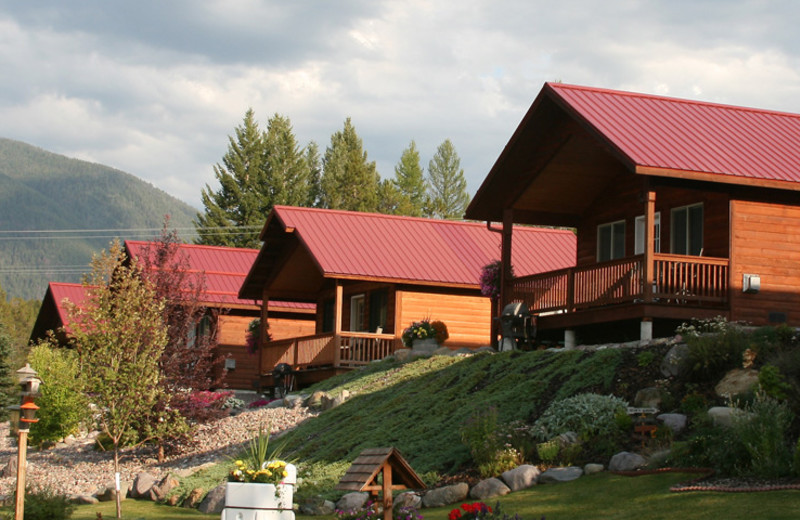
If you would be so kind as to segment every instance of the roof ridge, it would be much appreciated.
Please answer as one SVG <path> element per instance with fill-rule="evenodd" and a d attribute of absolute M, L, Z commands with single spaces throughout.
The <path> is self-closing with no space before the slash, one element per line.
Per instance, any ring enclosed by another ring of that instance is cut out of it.
<path fill-rule="evenodd" d="M 235 252 L 245 252 L 258 253 L 260 249 L 248 248 L 241 248 L 226 246 L 200 244 L 178 243 L 179 248 L 194 248 L 211 249 Z M 135 240 L 125 240 L 124 243 L 141 244 L 154 244 L 159 241 Z"/>
<path fill-rule="evenodd" d="M 698 100 L 638 92 L 614 89 L 550 82 L 545 84 L 557 92 L 560 89 L 586 91 L 633 98 L 637 98 L 650 99 L 683 104 L 694 105 L 723 109 L 788 117 L 797 119 L 800 118 L 800 114 L 792 112 L 723 103 Z"/>

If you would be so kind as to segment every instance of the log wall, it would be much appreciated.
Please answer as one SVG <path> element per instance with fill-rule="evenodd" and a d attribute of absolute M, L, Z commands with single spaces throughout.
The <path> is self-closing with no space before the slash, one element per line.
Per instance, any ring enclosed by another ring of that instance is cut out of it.
<path fill-rule="evenodd" d="M 427 318 L 444 322 L 448 329 L 449 339 L 445 342 L 445 346 L 456 348 L 464 347 L 473 348 L 490 345 L 491 305 L 489 298 L 481 296 L 476 296 L 430 293 L 411 290 L 397 290 L 397 320 L 398 324 L 396 335 L 400 337 L 403 330 L 413 322 Z"/>

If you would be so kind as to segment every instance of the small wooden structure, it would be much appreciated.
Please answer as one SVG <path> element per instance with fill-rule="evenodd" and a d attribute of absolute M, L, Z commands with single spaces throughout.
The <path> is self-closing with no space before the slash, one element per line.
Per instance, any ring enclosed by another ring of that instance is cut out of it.
<path fill-rule="evenodd" d="M 388 448 L 372 448 L 363 450 L 342 478 L 336 489 L 350 491 L 368 491 L 377 500 L 379 494 L 383 494 L 384 520 L 392 520 L 393 497 L 391 493 L 395 490 L 414 489 L 425 489 L 425 485 L 396 448 L 390 447 Z M 377 479 L 382 474 L 382 483 Z"/>

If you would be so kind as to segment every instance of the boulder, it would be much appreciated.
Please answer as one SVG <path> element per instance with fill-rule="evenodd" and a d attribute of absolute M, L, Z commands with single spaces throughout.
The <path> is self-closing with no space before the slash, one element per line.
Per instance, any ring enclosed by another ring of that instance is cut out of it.
<path fill-rule="evenodd" d="M 583 475 L 583 471 L 580 467 L 571 466 L 569 467 L 557 467 L 548 469 L 540 475 L 539 474 L 538 482 L 543 484 L 548 483 L 568 482 L 577 479 Z"/>
<path fill-rule="evenodd" d="M 574 445 L 579 443 L 579 441 L 577 433 L 572 431 L 568 431 L 558 435 L 555 439 L 558 443 L 561 448 L 566 447 Z"/>
<path fill-rule="evenodd" d="M 301 395 L 294 394 L 290 394 L 285 396 L 283 400 L 287 408 L 298 408 L 303 405 L 304 397 Z"/>
<path fill-rule="evenodd" d="M 150 489 L 150 499 L 155 502 L 163 501 L 172 489 L 179 485 L 179 482 L 174 476 L 168 475 Z"/>
<path fill-rule="evenodd" d="M 208 492 L 198 507 L 198 511 L 205 514 L 220 514 L 224 508 L 225 504 L 226 483 L 222 483 Z"/>
<path fill-rule="evenodd" d="M 301 514 L 316 516 L 324 516 L 333 515 L 335 511 L 335 505 L 332 501 L 326 500 L 320 496 L 315 496 L 307 499 L 299 505 L 299 510 Z"/>
<path fill-rule="evenodd" d="M 536 485 L 541 472 L 536 466 L 530 465 L 521 465 L 513 469 L 505 472 L 501 476 L 502 479 L 510 489 L 512 491 L 516 491 L 528 488 Z"/>
<path fill-rule="evenodd" d="M 732 427 L 734 419 L 748 417 L 749 413 L 740 409 L 732 407 L 713 407 L 708 410 L 708 415 L 716 425 L 724 427 Z"/>
<path fill-rule="evenodd" d="M 420 509 L 422 505 L 422 497 L 419 492 L 409 491 L 398 494 L 394 499 L 393 510 L 398 511 L 405 507 Z"/>
<path fill-rule="evenodd" d="M 621 452 L 614 455 L 609 463 L 609 471 L 633 471 L 643 467 L 647 464 L 647 460 L 639 454 L 628 452 Z"/>
<path fill-rule="evenodd" d="M 337 510 L 344 511 L 350 511 L 359 510 L 363 508 L 365 504 L 369 499 L 369 493 L 365 492 L 352 492 L 344 495 L 336 502 L 335 506 Z"/>
<path fill-rule="evenodd" d="M 432 352 L 432 355 L 437 356 L 452 356 L 452 352 L 449 348 L 445 347 L 440 347 L 438 348 Z"/>
<path fill-rule="evenodd" d="M 412 353 L 413 353 L 412 349 L 407 348 L 403 348 L 395 351 L 393 355 L 395 359 L 399 362 L 403 363 L 411 359 Z"/>
<path fill-rule="evenodd" d="M 511 492 L 511 489 L 499 479 L 494 477 L 481 481 L 472 488 L 469 493 L 470 497 L 477 500 L 483 500 L 494 497 L 506 495 Z"/>
<path fill-rule="evenodd" d="M 96 495 L 97 499 L 101 502 L 108 501 L 116 501 L 116 492 L 115 485 L 113 484 L 101 489 Z M 120 490 L 119 492 L 120 500 L 125 500 L 128 494 L 128 491 L 131 486 L 130 482 L 121 481 L 120 484 Z"/>
<path fill-rule="evenodd" d="M 671 430 L 673 434 L 680 434 L 686 429 L 687 423 L 687 415 L 676 413 L 657 414 L 656 419 L 661 422 Z"/>
<path fill-rule="evenodd" d="M 185 508 L 189 508 L 196 509 L 202 501 L 205 496 L 206 492 L 203 488 L 194 488 L 183 502 L 182 506 Z"/>
<path fill-rule="evenodd" d="M 180 495 L 176 494 L 174 494 L 170 496 L 163 502 L 167 505 L 174 507 L 178 506 L 178 504 L 180 501 Z"/>
<path fill-rule="evenodd" d="M 424 507 L 432 508 L 445 506 L 462 501 L 468 496 L 469 488 L 468 484 L 464 483 L 459 483 L 430 490 L 423 496 L 422 502 Z"/>
<path fill-rule="evenodd" d="M 758 370 L 752 369 L 735 369 L 728 372 L 723 378 L 715 387 L 715 392 L 718 396 L 726 398 L 731 398 L 735 396 L 748 393 L 753 390 L 754 386 L 758 386 Z"/>
<path fill-rule="evenodd" d="M 91 505 L 96 504 L 100 501 L 94 496 L 88 495 L 79 494 L 81 495 L 71 495 L 69 498 L 69 502 L 73 504 L 80 505 Z"/>
<path fill-rule="evenodd" d="M 11 477 L 16 478 L 17 472 L 17 455 L 6 457 L 6 463 L 3 469 L 0 473 L 0 477 L 7 478 Z"/>
<path fill-rule="evenodd" d="M 145 472 L 139 472 L 135 478 L 129 492 L 131 498 L 150 498 L 150 491 L 156 482 L 156 477 L 149 473 Z"/>
<path fill-rule="evenodd" d="M 342 390 L 341 393 L 334 397 L 327 396 L 322 398 L 322 410 L 328 410 L 339 406 L 350 398 L 350 392 L 347 390 Z"/>
<path fill-rule="evenodd" d="M 316 409 L 321 409 L 323 405 L 324 400 L 331 399 L 330 395 L 325 392 L 321 391 L 315 391 L 306 399 L 305 406 L 309 408 Z"/>
<path fill-rule="evenodd" d="M 590 475 L 598 473 L 603 472 L 605 468 L 604 465 L 596 463 L 589 463 L 584 466 L 583 470 L 585 475 Z"/>
<path fill-rule="evenodd" d="M 662 405 L 663 394 L 662 390 L 656 387 L 647 387 L 649 388 L 640 389 L 636 394 L 634 400 L 634 407 L 643 408 L 653 408 L 660 409 Z"/>
<path fill-rule="evenodd" d="M 673 346 L 667 353 L 663 359 L 660 366 L 661 373 L 666 377 L 678 377 L 687 372 L 690 367 L 689 354 L 689 346 L 684 343 L 680 343 Z"/>

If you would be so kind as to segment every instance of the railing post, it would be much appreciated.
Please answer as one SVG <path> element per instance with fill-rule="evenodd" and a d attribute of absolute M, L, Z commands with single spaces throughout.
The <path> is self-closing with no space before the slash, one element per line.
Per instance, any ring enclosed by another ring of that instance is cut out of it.
<path fill-rule="evenodd" d="M 575 275 L 575 271 L 573 268 L 569 268 L 567 272 L 567 297 L 566 306 L 568 311 L 574 310 L 574 290 L 575 286 L 574 281 Z"/>
<path fill-rule="evenodd" d="M 645 211 L 645 240 L 644 263 L 644 284 L 643 291 L 644 301 L 650 303 L 653 299 L 654 265 L 655 242 L 654 239 L 655 217 L 655 205 L 656 195 L 655 191 L 648 190 L 646 194 Z"/>

